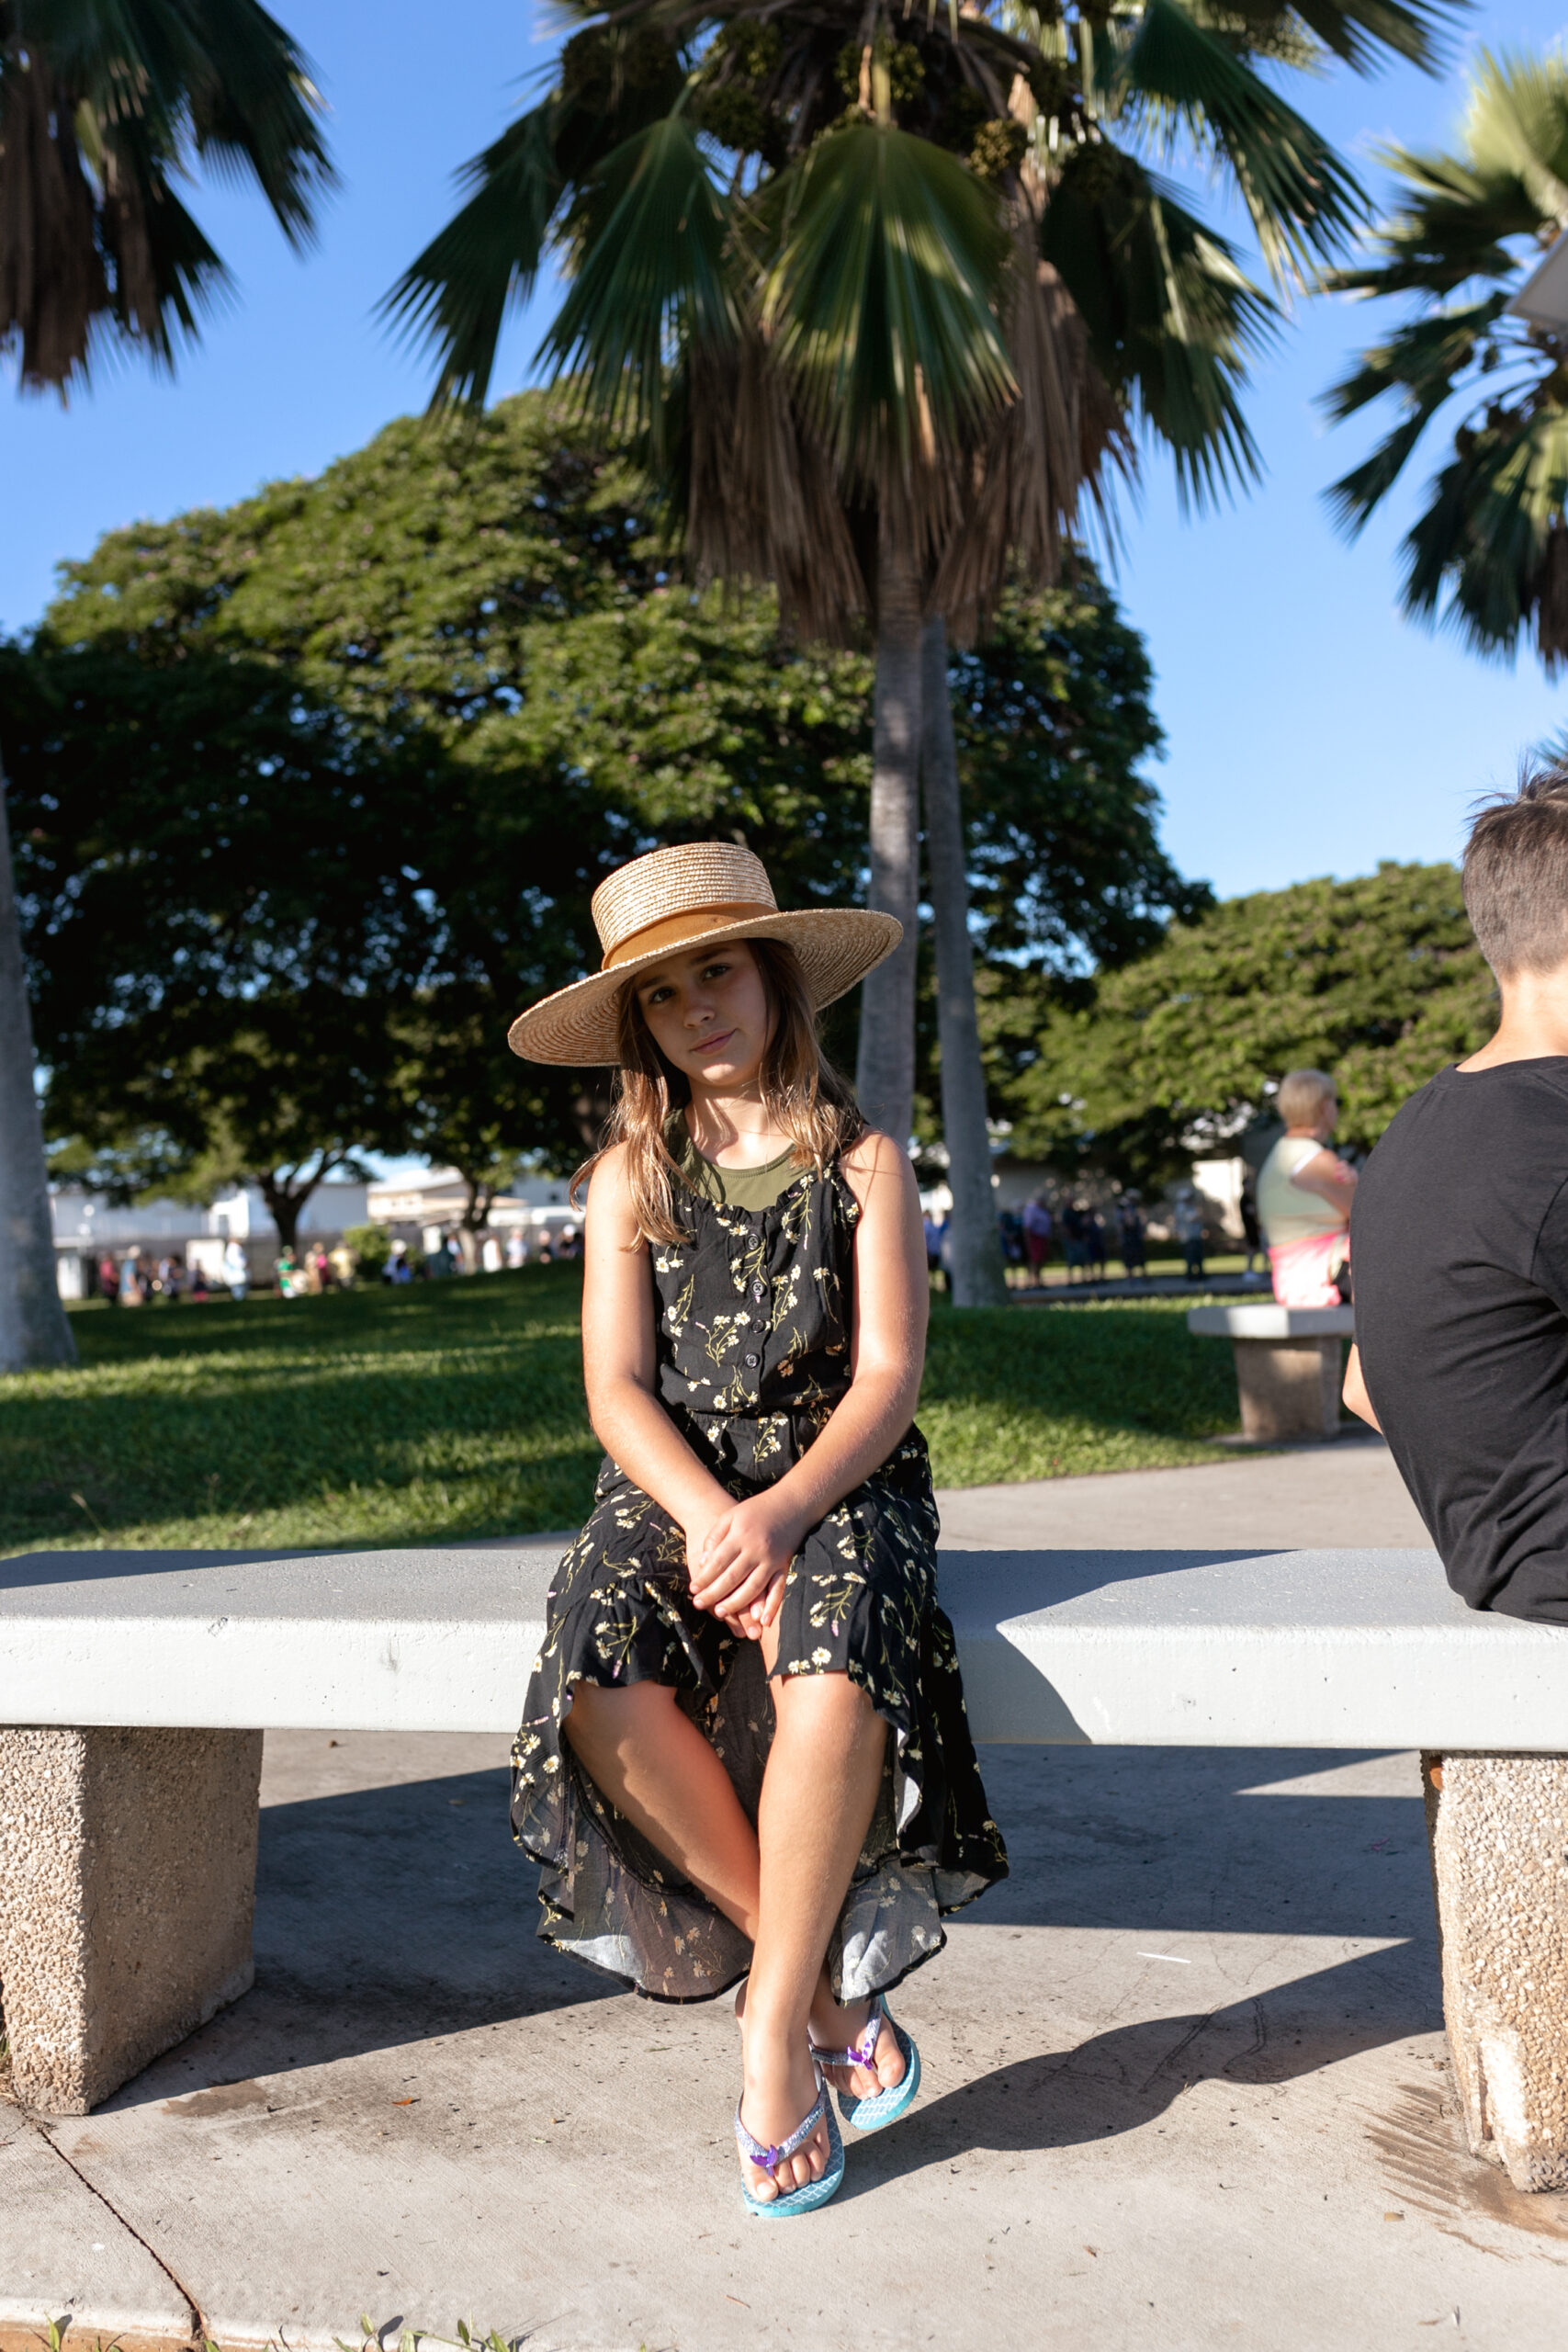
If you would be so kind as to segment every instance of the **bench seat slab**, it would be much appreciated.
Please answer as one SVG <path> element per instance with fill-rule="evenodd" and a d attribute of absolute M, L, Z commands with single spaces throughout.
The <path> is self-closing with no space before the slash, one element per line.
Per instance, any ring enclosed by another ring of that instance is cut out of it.
<path fill-rule="evenodd" d="M 258 1730 L 0 1727 L 0 2004 L 17 2095 L 43 2113 L 83 2114 L 249 1987 L 254 1976 L 251 1947 L 263 1736 Z"/>
<path fill-rule="evenodd" d="M 1472 2153 L 1502 2165 L 1517 2190 L 1568 2189 L 1568 1756 L 1424 1755 L 1423 1780 L 1440 1939 L 1445 2019 L 1452 2064 Z"/>

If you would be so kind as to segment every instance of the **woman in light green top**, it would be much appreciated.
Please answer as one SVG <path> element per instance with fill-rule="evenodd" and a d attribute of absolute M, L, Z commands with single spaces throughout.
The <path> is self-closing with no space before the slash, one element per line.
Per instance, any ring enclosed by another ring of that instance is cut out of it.
<path fill-rule="evenodd" d="M 1257 1189 L 1258 1211 L 1272 1269 L 1274 1295 L 1281 1305 L 1306 1306 L 1341 1304 L 1340 1278 L 1349 1261 L 1348 1226 L 1357 1177 L 1329 1147 L 1339 1109 L 1333 1080 L 1321 1070 L 1303 1069 L 1289 1073 L 1279 1089 L 1278 1106 L 1287 1126 L 1259 1172 Z"/>

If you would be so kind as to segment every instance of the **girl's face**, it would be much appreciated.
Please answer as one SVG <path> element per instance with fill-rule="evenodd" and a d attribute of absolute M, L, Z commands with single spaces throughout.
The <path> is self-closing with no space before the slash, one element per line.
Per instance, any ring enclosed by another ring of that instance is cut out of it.
<path fill-rule="evenodd" d="M 750 944 L 743 940 L 675 955 L 637 980 L 635 992 L 650 1035 L 669 1062 L 687 1077 L 694 1091 L 723 1094 L 741 1091 L 756 1081 L 773 1026 L 762 976 Z"/>

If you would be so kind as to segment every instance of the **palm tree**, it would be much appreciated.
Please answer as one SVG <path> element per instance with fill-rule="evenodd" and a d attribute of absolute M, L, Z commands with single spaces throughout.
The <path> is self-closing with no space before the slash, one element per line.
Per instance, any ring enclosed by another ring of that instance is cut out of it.
<path fill-rule="evenodd" d="M 1359 534 L 1440 416 L 1450 453 L 1427 485 L 1424 506 L 1402 544 L 1402 604 L 1414 617 L 1448 619 L 1479 651 L 1511 656 L 1528 628 L 1549 674 L 1568 659 L 1568 321 L 1559 330 L 1520 315 L 1513 307 L 1525 277 L 1568 223 L 1568 61 L 1551 51 L 1539 58 L 1482 54 L 1472 76 L 1458 153 L 1423 155 L 1394 147 L 1384 153 L 1402 197 L 1372 240 L 1377 259 L 1337 273 L 1331 283 L 1362 297 L 1408 297 L 1414 313 L 1328 391 L 1324 403 L 1337 421 L 1384 400 L 1395 404 L 1398 419 L 1368 458 L 1332 486 L 1327 497 L 1348 534 Z"/>
<path fill-rule="evenodd" d="M 876 655 L 869 899 L 905 922 L 906 948 L 863 985 L 858 1085 L 870 1115 L 900 1136 L 911 1125 L 923 628 L 976 630 L 1008 577 L 1055 578 L 1083 514 L 1145 432 L 1172 450 L 1185 492 L 1201 500 L 1257 469 L 1240 401 L 1248 356 L 1276 325 L 1276 304 L 1154 168 L 1183 143 L 1230 175 L 1277 278 L 1305 276 L 1343 247 L 1361 199 L 1344 164 L 1256 70 L 1259 62 L 1308 66 L 1328 51 L 1359 66 L 1382 47 L 1427 62 L 1434 6 L 1399 0 L 1074 1 L 1059 13 L 1006 0 L 914 12 L 864 0 L 625 0 L 567 42 L 553 87 L 463 173 L 468 201 L 390 291 L 387 310 L 436 349 L 436 402 L 483 401 L 508 304 L 527 294 L 553 242 L 570 280 L 543 354 L 604 424 L 632 433 L 670 486 L 696 576 L 773 580 L 785 625 L 834 639 L 870 627 Z M 958 1213 L 976 1226 L 964 1284 L 974 1301 L 999 1290 L 959 824 L 940 811 L 951 781 L 937 729 L 927 737 L 928 844 L 942 964 L 944 1119 Z"/>
<path fill-rule="evenodd" d="M 321 104 L 293 40 L 252 0 L 0 0 L 0 351 L 17 363 L 23 390 L 68 392 L 108 349 L 131 348 L 172 368 L 177 339 L 195 337 L 202 311 L 228 281 L 222 262 L 175 191 L 197 160 L 254 179 L 296 248 L 311 235 L 316 198 L 333 178 L 320 124 Z M 0 772 L 0 1372 L 72 1363 L 76 1351 L 58 1295 L 30 1016 Z"/>

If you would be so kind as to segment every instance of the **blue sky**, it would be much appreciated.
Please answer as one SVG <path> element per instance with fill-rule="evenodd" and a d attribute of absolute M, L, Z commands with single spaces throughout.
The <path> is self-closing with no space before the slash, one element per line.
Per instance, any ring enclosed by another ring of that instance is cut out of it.
<path fill-rule="evenodd" d="M 1218 514 L 1181 517 L 1167 469 L 1150 460 L 1141 506 L 1127 513 L 1117 586 L 1151 648 L 1170 754 L 1156 775 L 1167 803 L 1166 841 L 1180 866 L 1228 893 L 1454 853 L 1468 802 L 1511 776 L 1520 753 L 1563 725 L 1568 692 L 1548 684 L 1527 651 L 1513 669 L 1480 662 L 1451 638 L 1414 629 L 1396 612 L 1395 551 L 1424 469 L 1353 548 L 1334 535 L 1319 492 L 1357 458 L 1366 436 L 1325 430 L 1312 403 L 1380 318 L 1362 306 L 1309 303 L 1258 379 L 1249 411 L 1269 473 L 1260 490 Z M 434 39 L 428 11 L 398 0 L 272 0 L 318 66 L 344 184 L 310 258 L 292 257 L 257 199 L 222 186 L 199 188 L 193 206 L 236 275 L 239 294 L 169 383 L 128 362 L 109 368 L 69 409 L 0 392 L 0 454 L 6 491 L 0 555 L 0 628 L 34 621 L 51 590 L 54 566 L 120 523 L 239 498 L 265 479 L 313 472 L 427 397 L 428 373 L 372 321 L 374 301 L 448 213 L 452 170 L 495 134 L 555 45 L 551 22 L 533 0 L 452 0 Z M 1383 137 L 1428 145 L 1447 137 L 1458 114 L 1463 56 L 1484 42 L 1546 44 L 1562 26 L 1538 0 L 1523 0 L 1508 14 L 1480 6 L 1440 82 L 1396 67 L 1370 82 L 1338 72 L 1293 96 L 1379 187 L 1370 151 Z M 524 383 L 545 320 L 542 299 L 509 333 L 496 390 Z"/>

